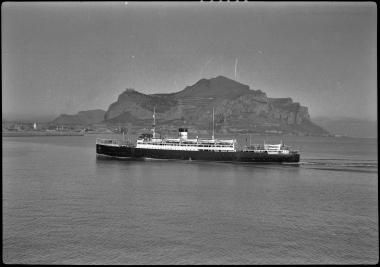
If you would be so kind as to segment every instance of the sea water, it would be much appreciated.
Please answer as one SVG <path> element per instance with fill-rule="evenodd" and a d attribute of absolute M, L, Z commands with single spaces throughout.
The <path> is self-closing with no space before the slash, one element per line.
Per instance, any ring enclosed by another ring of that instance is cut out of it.
<path fill-rule="evenodd" d="M 165 160 L 149 160 L 143 161 L 115 160 L 95 156 L 95 135 L 82 136 L 20 137 L 3 138 L 3 262 L 14 264 L 321 264 L 338 264 L 377 263 L 379 258 L 377 139 L 338 138 L 324 137 L 286 137 L 283 141 L 301 151 L 301 164 L 255 164 Z M 254 143 L 267 142 L 278 143 L 278 137 L 255 137 Z"/>

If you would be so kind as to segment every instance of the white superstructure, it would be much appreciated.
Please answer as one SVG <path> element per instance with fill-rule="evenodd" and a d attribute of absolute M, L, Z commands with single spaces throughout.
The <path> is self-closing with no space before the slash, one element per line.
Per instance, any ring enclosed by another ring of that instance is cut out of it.
<path fill-rule="evenodd" d="M 187 132 L 188 132 L 186 128 L 179 128 L 179 138 L 156 138 L 151 135 L 147 134 L 143 135 L 138 139 L 136 144 L 136 148 L 153 149 L 172 150 L 195 151 L 204 151 L 227 152 L 236 152 L 236 140 L 232 139 L 223 140 L 217 139 L 188 139 Z"/>
<path fill-rule="evenodd" d="M 264 142 L 264 146 L 257 145 L 253 145 L 243 150 L 246 151 L 251 151 L 259 153 L 276 154 L 290 154 L 291 152 L 289 147 L 284 146 L 282 142 L 279 144 L 265 144 Z"/>

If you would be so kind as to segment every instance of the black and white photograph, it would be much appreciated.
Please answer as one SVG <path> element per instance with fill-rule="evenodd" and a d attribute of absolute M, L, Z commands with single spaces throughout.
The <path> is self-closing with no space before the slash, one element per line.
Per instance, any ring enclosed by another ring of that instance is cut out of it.
<path fill-rule="evenodd" d="M 2 260 L 3 264 L 42 265 L 246 265 L 379 264 L 377 56 L 377 6 L 375 2 L 330 2 L 170 1 L 87 2 L 66 1 L 24 2 L 8 1 L 1 4 L 2 106 Z"/>

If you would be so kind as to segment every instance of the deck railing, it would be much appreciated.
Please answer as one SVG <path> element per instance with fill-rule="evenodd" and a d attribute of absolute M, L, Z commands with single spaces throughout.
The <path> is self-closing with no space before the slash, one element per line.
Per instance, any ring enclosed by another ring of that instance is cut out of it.
<path fill-rule="evenodd" d="M 114 139 L 100 138 L 96 138 L 96 144 L 108 145 L 115 146 L 125 146 L 125 145 L 129 146 L 133 146 L 133 144 L 128 140 Z"/>
<path fill-rule="evenodd" d="M 121 140 L 117 139 L 107 139 L 97 138 L 96 140 L 96 144 L 109 145 L 119 145 L 121 144 Z"/>

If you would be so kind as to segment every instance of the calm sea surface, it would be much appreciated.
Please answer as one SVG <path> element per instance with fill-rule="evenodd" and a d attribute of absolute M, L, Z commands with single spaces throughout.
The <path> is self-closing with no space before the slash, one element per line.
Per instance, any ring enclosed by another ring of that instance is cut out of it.
<path fill-rule="evenodd" d="M 377 139 L 369 139 L 298 137 L 285 137 L 284 142 L 301 150 L 301 161 L 300 165 L 246 164 L 185 161 L 132 161 L 97 158 L 95 152 L 95 135 L 84 136 L 16 137 L 3 138 L 3 262 L 8 263 L 47 264 L 272 264 L 377 263 L 379 258 L 378 191 Z M 266 142 L 279 142 L 277 137 L 265 137 Z M 262 143 L 264 137 L 255 137 L 255 143 Z"/>

